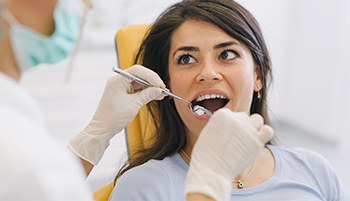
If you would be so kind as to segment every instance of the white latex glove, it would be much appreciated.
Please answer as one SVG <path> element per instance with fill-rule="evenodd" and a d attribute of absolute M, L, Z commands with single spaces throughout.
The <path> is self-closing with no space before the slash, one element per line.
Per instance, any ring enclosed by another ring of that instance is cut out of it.
<path fill-rule="evenodd" d="M 128 72 L 145 80 L 155 87 L 150 87 L 134 93 L 134 88 L 135 84 L 129 79 L 117 74 L 116 74 L 108 79 L 104 92 L 93 118 L 85 128 L 69 142 L 69 146 L 78 156 L 94 165 L 96 165 L 109 145 L 110 139 L 113 137 L 123 129 L 135 118 L 141 107 L 153 100 L 160 100 L 164 98 L 161 88 L 165 88 L 164 83 L 156 73 L 140 65 L 135 65 L 127 69 Z"/>
<path fill-rule="evenodd" d="M 260 115 L 256 114 L 249 117 L 246 113 L 239 113 L 233 112 L 228 109 L 221 109 L 215 112 L 202 131 L 192 151 L 189 171 L 187 175 L 185 187 L 185 193 L 199 193 L 204 194 L 218 201 L 222 201 L 229 200 L 232 187 L 232 181 L 245 169 L 252 164 L 265 145 L 273 137 L 273 131 L 271 127 L 263 124 L 263 119 Z"/>

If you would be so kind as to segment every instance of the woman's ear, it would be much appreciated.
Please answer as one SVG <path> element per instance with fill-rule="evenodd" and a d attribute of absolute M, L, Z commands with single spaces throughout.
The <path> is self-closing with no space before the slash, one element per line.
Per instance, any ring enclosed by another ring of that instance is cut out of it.
<path fill-rule="evenodd" d="M 259 73 L 258 74 L 257 70 L 255 70 L 254 75 L 254 83 L 255 81 L 254 86 L 254 91 L 256 92 L 260 91 L 263 87 L 262 81 L 260 77 L 261 77 Z"/>

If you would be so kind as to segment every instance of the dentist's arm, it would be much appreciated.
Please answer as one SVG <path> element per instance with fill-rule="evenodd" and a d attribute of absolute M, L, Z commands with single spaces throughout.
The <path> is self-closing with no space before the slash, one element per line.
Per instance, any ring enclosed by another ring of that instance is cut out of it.
<path fill-rule="evenodd" d="M 77 135 L 69 142 L 69 146 L 76 155 L 83 159 L 83 164 L 87 173 L 91 172 L 92 167 L 98 163 L 102 157 L 103 154 L 109 145 L 111 138 L 124 129 L 135 117 L 141 108 L 152 100 L 160 100 L 164 98 L 160 87 L 164 88 L 165 86 L 163 82 L 156 73 L 140 65 L 136 65 L 126 70 L 130 73 L 147 81 L 155 87 L 146 88 L 136 92 L 130 79 L 129 79 L 117 74 L 108 79 L 104 92 L 97 109 L 90 123 Z"/>
<path fill-rule="evenodd" d="M 229 200 L 230 193 L 232 189 L 232 180 L 240 174 L 245 169 L 252 164 L 265 145 L 273 137 L 273 131 L 270 126 L 264 125 L 263 118 L 257 114 L 250 116 L 244 113 L 239 113 L 233 112 L 227 109 L 221 109 L 214 114 L 202 131 L 192 151 L 189 171 L 187 175 L 185 186 L 185 193 L 188 201 L 197 200 L 213 200 L 222 201 Z"/>

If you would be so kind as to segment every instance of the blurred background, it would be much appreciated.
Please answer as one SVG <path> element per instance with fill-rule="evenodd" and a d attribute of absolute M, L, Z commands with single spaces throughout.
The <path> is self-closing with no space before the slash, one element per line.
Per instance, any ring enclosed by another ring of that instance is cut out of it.
<path fill-rule="evenodd" d="M 257 17 L 265 36 L 272 57 L 274 80 L 271 86 L 269 99 L 271 118 L 281 143 L 307 148 L 318 152 L 327 158 L 346 186 L 350 189 L 350 132 L 350 92 L 348 80 L 350 76 L 350 0 L 345 0 L 237 0 Z M 151 23 L 167 7 L 177 1 L 173 0 L 145 0 L 139 1 L 117 0 L 99 0 L 94 2 L 94 7 L 89 14 L 85 26 L 82 40 L 76 55 L 54 66 L 40 66 L 26 73 L 22 81 L 25 86 L 39 103 L 44 113 L 48 127 L 54 137 L 65 147 L 68 140 L 83 128 L 91 118 L 101 97 L 106 79 L 112 75 L 111 68 L 117 64 L 114 42 L 114 35 L 117 30 L 125 25 Z M 113 180 L 116 173 L 127 157 L 124 132 L 114 138 L 103 159 L 90 175 L 87 181 L 93 190 Z M 70 74 L 67 66 L 70 60 L 73 64 L 73 68 Z M 69 82 L 64 82 L 68 78 Z"/>

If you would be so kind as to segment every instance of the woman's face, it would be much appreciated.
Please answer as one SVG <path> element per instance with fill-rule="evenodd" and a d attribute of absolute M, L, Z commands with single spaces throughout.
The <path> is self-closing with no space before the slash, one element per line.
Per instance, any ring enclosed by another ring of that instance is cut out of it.
<path fill-rule="evenodd" d="M 195 105 L 200 105 L 212 111 L 215 111 L 223 107 L 231 109 L 233 111 L 250 113 L 249 112 L 252 101 L 253 91 L 257 91 L 261 86 L 261 82 L 258 78 L 250 50 L 242 43 L 228 35 L 222 30 L 216 26 L 205 21 L 193 20 L 186 20 L 179 28 L 175 30 L 172 36 L 169 58 L 169 65 L 170 87 L 172 92 L 190 101 Z M 198 137 L 198 135 L 210 117 L 207 115 L 199 115 L 191 111 L 186 103 L 178 100 L 174 99 L 175 105 L 179 114 L 186 126 L 188 131 Z"/>

